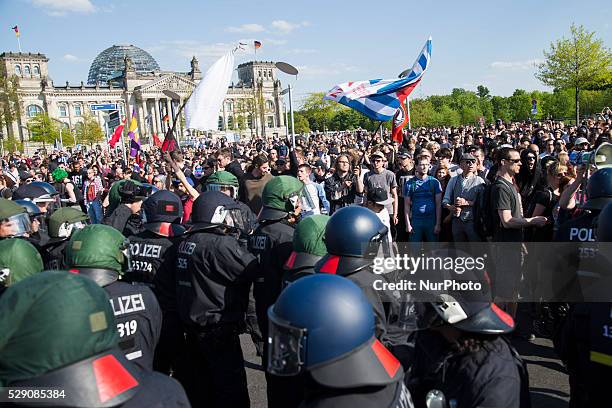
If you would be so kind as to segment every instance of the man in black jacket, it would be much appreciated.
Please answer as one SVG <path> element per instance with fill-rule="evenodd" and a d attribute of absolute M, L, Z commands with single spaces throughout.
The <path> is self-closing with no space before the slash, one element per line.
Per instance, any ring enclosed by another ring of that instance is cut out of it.
<path fill-rule="evenodd" d="M 219 150 L 217 154 L 217 158 L 218 170 L 224 170 L 229 172 L 233 174 L 237 179 L 241 179 L 244 175 L 241 165 L 233 158 L 233 154 L 229 148 L 224 148 Z"/>
<path fill-rule="evenodd" d="M 243 222 L 240 210 L 233 199 L 218 191 L 206 191 L 195 200 L 191 217 L 193 224 L 178 247 L 176 262 L 177 305 L 179 314 L 187 334 L 187 342 L 193 359 L 194 381 L 199 386 L 188 392 L 192 406 L 249 407 L 249 401 L 242 349 L 240 345 L 239 335 L 242 329 L 248 302 L 249 286 L 257 270 L 257 259 L 240 245 L 238 238 Z"/>

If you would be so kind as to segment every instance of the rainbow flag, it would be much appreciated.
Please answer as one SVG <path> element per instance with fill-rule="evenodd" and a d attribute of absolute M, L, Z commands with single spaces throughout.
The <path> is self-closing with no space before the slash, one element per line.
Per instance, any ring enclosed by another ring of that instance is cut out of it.
<path fill-rule="evenodd" d="M 131 141 L 130 144 L 130 156 L 135 157 L 140 149 L 141 148 L 140 139 L 138 131 L 138 127 L 135 112 L 132 112 L 132 115 L 128 133 L 128 135 Z"/>

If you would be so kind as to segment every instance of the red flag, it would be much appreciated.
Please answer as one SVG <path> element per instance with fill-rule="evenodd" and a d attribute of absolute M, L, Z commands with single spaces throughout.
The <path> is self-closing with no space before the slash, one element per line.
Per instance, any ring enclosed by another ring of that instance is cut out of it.
<path fill-rule="evenodd" d="M 108 142 L 111 148 L 115 148 L 116 143 L 120 140 L 124 127 L 123 123 L 122 125 L 118 126 L 113 133 L 112 137 L 110 138 L 109 142 Z"/>
<path fill-rule="evenodd" d="M 168 122 L 169 120 L 169 116 L 167 113 L 162 119 L 163 122 Z"/>
<path fill-rule="evenodd" d="M 153 142 L 155 147 L 160 147 L 162 146 L 162 142 L 157 135 L 157 133 L 153 133 Z"/>
<path fill-rule="evenodd" d="M 162 152 L 171 152 L 177 149 L 177 145 L 176 140 L 172 131 L 172 128 L 169 128 L 166 134 L 161 148 Z"/>
<path fill-rule="evenodd" d="M 401 102 L 399 107 L 396 112 L 393 119 L 392 126 L 392 136 L 393 140 L 401 144 L 403 140 L 403 130 L 404 126 L 408 123 L 408 114 L 406 111 L 405 106 L 403 102 Z"/>

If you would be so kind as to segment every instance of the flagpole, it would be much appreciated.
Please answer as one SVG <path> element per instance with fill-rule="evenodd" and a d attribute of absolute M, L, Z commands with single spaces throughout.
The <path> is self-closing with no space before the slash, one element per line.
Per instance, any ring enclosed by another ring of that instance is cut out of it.
<path fill-rule="evenodd" d="M 20 40 L 20 36 L 17 36 L 17 37 L 19 52 L 22 53 L 22 50 Z"/>
<path fill-rule="evenodd" d="M 409 99 L 407 96 L 406 101 L 406 110 L 408 117 L 408 129 L 411 130 L 411 121 L 410 108 Z"/>

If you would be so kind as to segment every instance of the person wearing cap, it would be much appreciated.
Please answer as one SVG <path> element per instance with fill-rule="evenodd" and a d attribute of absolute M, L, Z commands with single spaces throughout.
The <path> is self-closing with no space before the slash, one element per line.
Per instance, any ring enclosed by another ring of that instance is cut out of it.
<path fill-rule="evenodd" d="M 140 214 L 142 203 L 149 193 L 148 189 L 139 183 L 131 180 L 125 180 L 118 186 L 116 191 L 120 198 L 120 204 L 116 207 L 112 213 L 104 218 L 102 223 L 111 226 L 127 236 L 135 235 L 143 230 L 142 221 Z M 110 197 L 112 192 L 108 192 Z"/>
<path fill-rule="evenodd" d="M 373 163 L 372 170 L 368 172 L 364 175 L 363 180 L 357 178 L 357 193 L 361 194 L 365 193 L 367 195 L 368 191 L 378 187 L 383 188 L 392 199 L 389 203 L 385 205 L 390 217 L 391 223 L 391 234 L 394 235 L 395 227 L 398 222 L 398 199 L 396 178 L 394 173 L 384 167 L 387 159 L 384 153 L 380 151 L 375 151 L 370 158 Z"/>
<path fill-rule="evenodd" d="M 446 189 L 442 202 L 443 206 L 450 211 L 452 218 L 452 232 L 454 242 L 478 242 L 482 240 L 474 228 L 473 207 L 478 196 L 484 188 L 485 182 L 481 177 L 476 174 L 476 167 L 477 159 L 470 153 L 464 153 L 460 158 L 460 163 L 461 173 L 451 178 Z"/>
<path fill-rule="evenodd" d="M 387 236 L 390 246 L 392 242 L 390 222 L 390 217 L 388 212 L 386 206 L 391 203 L 392 199 L 382 187 L 379 187 L 369 190 L 366 196 L 366 203 L 365 207 L 373 211 L 387 228 Z"/>
<path fill-rule="evenodd" d="M 579 137 L 574 140 L 573 147 L 574 145 L 573 150 L 578 151 L 585 151 L 589 150 L 590 146 L 590 144 L 588 140 L 584 137 Z"/>
<path fill-rule="evenodd" d="M 57 390 L 57 397 L 46 401 L 54 405 L 70 407 L 87 407 L 98 408 L 119 406 L 125 408 L 160 406 L 174 408 L 190 406 L 184 391 L 176 381 L 164 375 L 143 370 L 124 357 L 120 347 L 111 304 L 104 290 L 89 278 L 62 271 L 49 271 L 36 274 L 9 287 L 0 298 L 0 385 L 15 388 Z"/>
<path fill-rule="evenodd" d="M 328 168 L 326 164 L 323 160 L 319 159 L 315 161 L 313 168 L 314 181 L 318 183 L 323 183 L 327 178 L 327 172 Z"/>
<path fill-rule="evenodd" d="M 18 282 L 43 270 L 43 261 L 39 252 L 32 244 L 25 240 L 17 238 L 6 239 L 0 240 L 0 295 L 9 287 Z"/>
<path fill-rule="evenodd" d="M 48 242 L 42 247 L 41 252 L 46 270 L 58 270 L 63 269 L 65 249 L 72 234 L 78 230 L 84 228 L 89 222 L 89 217 L 83 212 L 71 207 L 57 209 L 47 220 L 49 238 Z"/>

